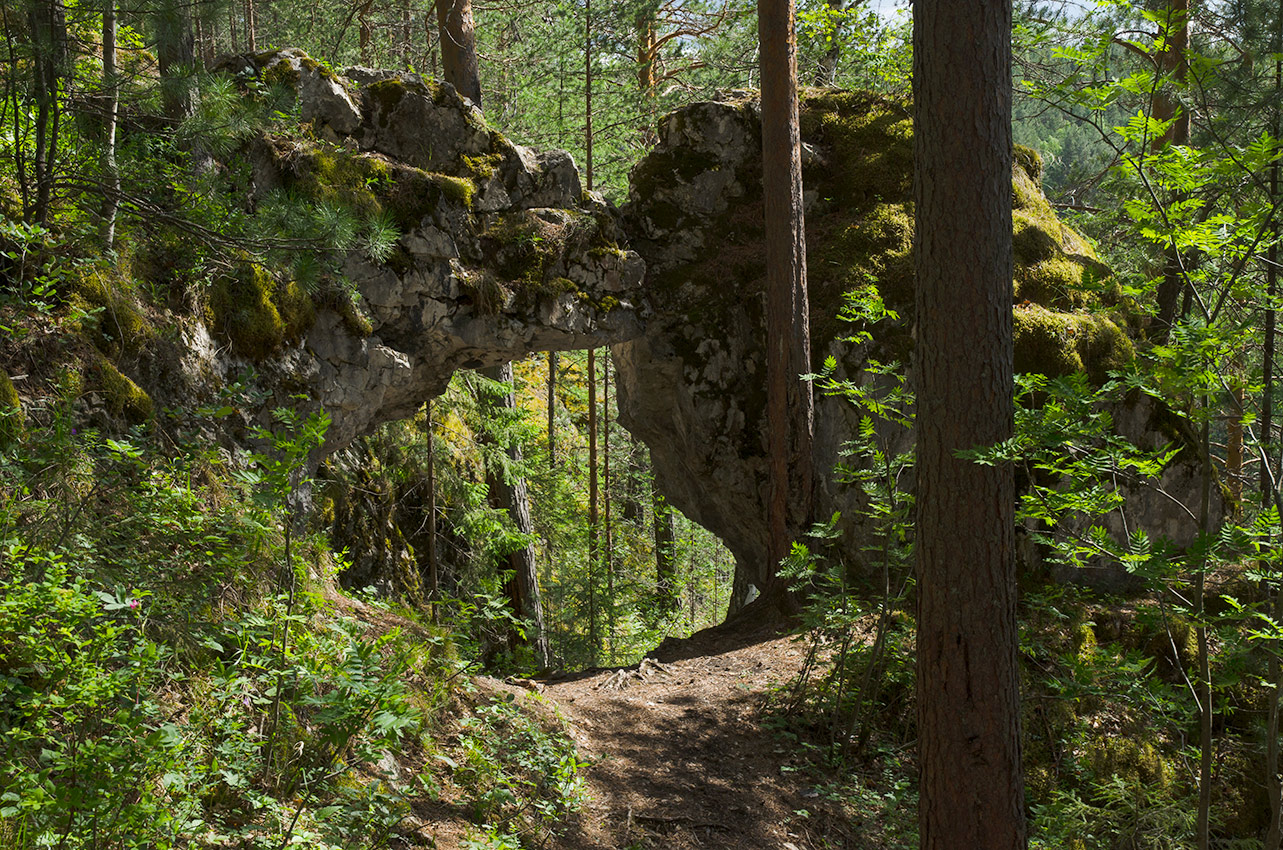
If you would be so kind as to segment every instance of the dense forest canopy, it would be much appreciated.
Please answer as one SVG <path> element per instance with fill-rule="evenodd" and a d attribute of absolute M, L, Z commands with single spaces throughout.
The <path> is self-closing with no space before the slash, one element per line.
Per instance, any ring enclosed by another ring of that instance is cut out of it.
<path fill-rule="evenodd" d="M 911 9 L 857 0 L 804 0 L 796 6 L 800 147 L 817 443 L 834 451 L 815 471 L 815 522 L 780 562 L 766 557 L 761 359 L 762 227 L 759 9 L 747 0 L 571 0 L 567 2 L 364 0 L 343 4 L 210 0 L 4 0 L 0 17 L 0 794 L 0 846 L 19 848 L 436 846 L 425 801 L 454 808 L 459 847 L 559 846 L 583 817 L 585 768 L 558 718 L 489 680 L 631 664 L 662 642 L 729 621 L 725 634 L 783 622 L 805 640 L 801 669 L 763 701 L 784 766 L 810 789 L 783 828 L 808 846 L 915 846 L 917 836 L 915 519 Z M 1263 0 L 1021 2 L 1012 29 L 1014 432 L 963 452 L 969 463 L 1014 470 L 1023 803 L 1033 847 L 1280 847 L 1281 464 L 1277 380 L 1279 138 L 1283 121 L 1283 6 Z M 370 376 L 421 368 L 438 337 L 405 363 L 392 340 L 393 314 L 407 337 L 430 325 L 467 338 L 409 403 Z M 450 87 L 442 11 L 471 17 L 481 106 Z M 325 385 L 325 364 L 360 355 L 361 387 Z M 638 839 L 630 812 L 618 846 L 659 846 L 658 820 Z M 396 123 L 413 108 L 450 124 L 414 125 Z M 793 591 L 752 603 L 777 574 Z M 317 355 L 318 327 L 343 344 Z"/>

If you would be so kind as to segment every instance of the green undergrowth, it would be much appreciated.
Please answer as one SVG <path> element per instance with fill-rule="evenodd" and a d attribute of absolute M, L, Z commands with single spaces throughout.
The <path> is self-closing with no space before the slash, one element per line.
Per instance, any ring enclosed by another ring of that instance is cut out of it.
<path fill-rule="evenodd" d="M 1197 753 L 1189 748 L 1198 731 L 1198 709 L 1187 683 L 1197 669 L 1197 649 L 1190 621 L 1155 595 L 1125 602 L 1062 586 L 1047 586 L 1024 595 L 1021 607 L 1022 754 L 1032 848 L 1095 850 L 1156 850 L 1194 846 Z M 845 596 L 828 593 L 812 598 L 803 616 L 809 628 L 798 637 L 819 650 L 799 676 L 775 692 L 767 715 L 783 750 L 793 754 L 786 769 L 810 787 L 805 817 L 812 827 L 838 816 L 856 831 L 858 846 L 917 847 L 916 822 L 911 815 L 917 781 L 912 745 L 917 736 L 913 689 L 915 660 L 911 599 L 892 604 L 885 652 L 878 651 L 877 626 L 883 603 L 862 590 Z M 1212 660 L 1217 754 L 1212 783 L 1211 832 L 1219 846 L 1257 847 L 1270 818 L 1261 730 L 1268 712 L 1263 660 L 1225 640 Z M 1220 618 L 1212 631 L 1234 627 Z"/>
<path fill-rule="evenodd" d="M 324 417 L 301 419 L 283 410 L 260 435 L 266 448 L 243 464 L 213 450 L 155 438 L 148 429 L 108 436 L 73 421 L 74 395 L 28 400 L 31 415 L 0 449 L 0 842 L 5 848 L 318 848 L 433 846 L 411 813 L 445 798 L 458 804 L 479 831 L 526 842 L 544 839 L 577 807 L 579 762 L 556 717 L 522 699 L 477 697 L 469 675 L 473 650 L 456 639 L 485 608 L 474 601 L 438 603 L 437 612 L 341 593 L 334 577 L 346 564 L 322 534 L 306 533 L 290 498 L 301 462 L 325 433 Z"/>

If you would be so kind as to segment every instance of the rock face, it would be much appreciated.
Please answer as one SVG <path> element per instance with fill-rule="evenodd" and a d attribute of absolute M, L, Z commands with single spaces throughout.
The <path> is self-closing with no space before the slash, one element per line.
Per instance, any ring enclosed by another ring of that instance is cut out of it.
<path fill-rule="evenodd" d="M 615 346 L 621 422 L 649 446 L 660 488 L 684 514 L 722 537 L 737 558 L 737 589 L 761 585 L 767 575 L 766 538 L 765 329 L 759 110 L 756 102 L 747 98 L 692 105 L 662 119 L 657 148 L 636 167 L 623 218 L 633 246 L 647 263 L 647 292 L 654 312 L 642 336 Z M 904 104 L 865 95 L 826 92 L 803 97 L 802 120 L 812 347 L 816 372 L 830 357 L 836 377 L 871 389 L 870 365 L 911 361 L 913 312 L 910 112 Z M 1079 307 L 1112 303 L 1108 274 L 1084 238 L 1059 222 L 1039 187 L 1040 163 L 1033 151 L 1018 149 L 1013 189 L 1016 274 L 1013 282 L 1016 370 L 1056 376 L 1082 371 L 1097 382 L 1133 358 L 1132 343 L 1122 328 L 1126 313 L 1079 312 Z M 831 474 L 864 414 L 847 399 L 816 395 L 816 517 L 842 512 L 844 559 L 858 571 L 862 565 L 861 544 L 869 538 L 860 518 L 864 496 Z M 1193 534 L 1185 512 L 1136 492 L 1131 500 L 1177 539 Z M 1117 415 L 1139 443 L 1160 443 L 1152 411 L 1142 406 Z M 875 323 L 842 321 L 838 314 L 877 297 L 894 315 Z M 1169 482 L 1180 501 L 1196 505 L 1197 487 L 1187 464 L 1170 471 Z M 912 449 L 912 432 L 874 418 L 880 437 L 892 452 Z M 1027 545 L 1024 560 L 1037 560 L 1037 548 Z"/>
<path fill-rule="evenodd" d="M 340 77 L 296 49 L 225 59 L 220 66 L 250 88 L 283 87 L 295 95 L 306 134 L 267 137 L 254 142 L 252 200 L 261 214 L 285 194 L 316 204 L 341 206 L 367 221 L 396 227 L 396 244 L 348 251 L 310 294 L 292 281 L 276 280 L 250 258 L 212 293 L 205 327 L 194 328 L 190 346 L 210 370 L 230 378 L 252 364 L 260 387 L 276 396 L 266 403 L 327 409 L 332 418 L 325 451 L 334 451 L 384 421 L 411 416 L 424 401 L 442 392 L 455 369 L 488 366 L 538 351 L 588 348 L 619 342 L 641 333 L 638 297 L 645 267 L 636 253 L 621 248 L 613 211 L 597 196 L 582 191 L 574 163 L 564 151 L 537 152 L 512 143 L 486 124 L 479 111 L 447 85 L 427 84 L 416 76 L 356 69 Z"/>

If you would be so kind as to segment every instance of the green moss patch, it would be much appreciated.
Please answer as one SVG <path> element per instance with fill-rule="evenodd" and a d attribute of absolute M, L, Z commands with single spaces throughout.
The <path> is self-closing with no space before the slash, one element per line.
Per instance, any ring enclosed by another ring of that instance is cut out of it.
<path fill-rule="evenodd" d="M 150 396 L 108 359 L 100 356 L 92 365 L 90 374 L 93 385 L 102 392 L 107 408 L 113 415 L 123 418 L 132 424 L 141 424 L 151 419 L 154 414 L 154 403 Z"/>
<path fill-rule="evenodd" d="M 1155 792 L 1166 788 L 1171 781 L 1172 771 L 1158 751 L 1151 743 L 1123 737 L 1102 737 L 1089 743 L 1086 749 L 1086 759 L 1093 773 L 1100 779 L 1118 777 L 1129 785 L 1144 786 Z"/>
<path fill-rule="evenodd" d="M 1123 369 L 1136 355 L 1129 337 L 1111 319 L 1098 314 L 1056 312 L 1034 304 L 1027 304 L 1015 308 L 1013 332 L 1015 371 L 1019 373 L 1037 373 L 1056 378 L 1084 370 L 1093 382 L 1104 383 L 1110 371 Z"/>
<path fill-rule="evenodd" d="M 21 439 L 25 432 L 25 419 L 20 397 L 9 375 L 5 371 L 0 371 L 0 450 Z"/>
<path fill-rule="evenodd" d="M 404 230 L 410 230 L 420 225 L 425 217 L 431 215 L 442 206 L 448 204 L 468 210 L 472 208 L 476 187 L 471 180 L 398 165 L 387 182 L 379 184 L 376 196 L 383 209 L 390 213 L 396 224 Z"/>
<path fill-rule="evenodd" d="M 261 264 L 246 262 L 233 274 L 219 277 L 211 288 L 209 298 L 209 318 L 214 331 L 229 341 L 237 354 L 253 360 L 263 360 L 286 344 L 298 341 L 311 325 L 315 317 L 315 305 L 297 282 L 276 280 Z"/>
<path fill-rule="evenodd" d="M 143 350 L 154 337 L 156 332 L 132 294 L 118 277 L 101 268 L 84 268 L 75 282 L 70 300 L 72 304 L 85 312 L 90 317 L 84 324 L 85 335 L 98 351 L 111 358 L 134 355 Z"/>

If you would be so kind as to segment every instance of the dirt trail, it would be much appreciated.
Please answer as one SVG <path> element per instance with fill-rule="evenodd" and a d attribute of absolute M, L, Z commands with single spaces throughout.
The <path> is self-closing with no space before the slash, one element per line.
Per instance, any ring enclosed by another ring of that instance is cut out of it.
<path fill-rule="evenodd" d="M 569 722 L 582 757 L 593 763 L 584 771 L 591 798 L 575 831 L 552 842 L 556 847 L 577 850 L 592 848 L 737 848 L 741 850 L 806 850 L 844 845 L 837 835 L 820 836 L 833 825 L 817 809 L 817 795 L 802 773 L 788 770 L 791 751 L 762 726 L 762 705 L 772 684 L 789 678 L 800 666 L 806 647 L 770 633 L 728 634 L 714 630 L 663 647 L 639 666 L 618 671 L 595 672 L 543 683 L 543 694 L 558 705 Z M 809 817 L 795 814 L 809 808 Z"/>

